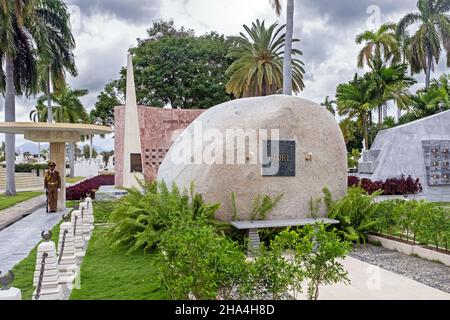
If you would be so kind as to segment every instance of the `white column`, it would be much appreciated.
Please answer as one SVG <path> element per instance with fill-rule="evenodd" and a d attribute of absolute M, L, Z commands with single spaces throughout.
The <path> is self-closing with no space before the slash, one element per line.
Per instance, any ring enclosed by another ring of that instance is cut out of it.
<path fill-rule="evenodd" d="M 66 166 L 65 161 L 66 147 L 66 143 L 56 142 L 50 142 L 50 155 L 51 153 L 50 161 L 55 162 L 56 164 L 56 171 L 58 171 L 60 175 L 61 181 L 61 190 L 58 196 L 58 200 L 57 211 L 64 211 L 66 208 L 66 188 L 65 184 Z"/>

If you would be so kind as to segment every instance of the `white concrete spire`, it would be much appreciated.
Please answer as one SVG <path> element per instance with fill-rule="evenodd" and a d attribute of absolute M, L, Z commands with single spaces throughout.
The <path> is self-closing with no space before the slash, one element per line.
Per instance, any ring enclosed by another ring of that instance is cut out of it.
<path fill-rule="evenodd" d="M 142 154 L 139 126 L 138 111 L 137 107 L 135 86 L 133 64 L 132 59 L 132 55 L 128 53 L 127 66 L 127 74 L 126 97 L 124 130 L 123 149 L 124 147 L 123 186 L 127 187 L 137 186 L 136 178 L 143 179 L 143 174 L 140 172 L 132 172 L 131 163 L 131 154 L 141 155 L 141 164 L 142 162 Z"/>

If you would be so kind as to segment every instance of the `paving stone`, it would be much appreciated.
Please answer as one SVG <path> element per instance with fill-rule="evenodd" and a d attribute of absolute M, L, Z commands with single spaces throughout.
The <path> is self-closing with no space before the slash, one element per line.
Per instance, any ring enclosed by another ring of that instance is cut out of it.
<path fill-rule="evenodd" d="M 15 265 L 28 256 L 30 252 L 38 243 L 41 239 L 41 232 L 44 230 L 51 230 L 61 219 L 63 214 L 69 212 L 69 209 L 63 212 L 47 214 L 45 208 L 41 208 L 31 214 L 0 231 L 0 271 L 5 272 L 12 269 Z"/>

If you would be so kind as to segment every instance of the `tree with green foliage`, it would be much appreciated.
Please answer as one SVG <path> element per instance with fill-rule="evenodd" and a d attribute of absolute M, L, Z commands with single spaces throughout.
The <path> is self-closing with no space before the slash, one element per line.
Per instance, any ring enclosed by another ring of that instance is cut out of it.
<path fill-rule="evenodd" d="M 329 96 L 326 96 L 325 100 L 321 104 L 321 106 L 325 107 L 334 117 L 336 114 L 336 101 L 331 99 L 331 101 Z"/>
<path fill-rule="evenodd" d="M 88 115 L 80 99 L 82 97 L 88 94 L 88 91 L 84 89 L 72 89 L 68 86 L 64 86 L 60 91 L 52 94 L 51 99 L 55 104 L 52 108 L 53 112 L 53 119 L 59 123 L 86 123 L 88 120 Z M 29 117 L 40 121 L 48 121 L 49 111 L 47 104 L 46 106 L 47 99 L 47 95 L 43 95 L 38 98 L 35 110 L 31 110 Z M 70 143 L 68 148 L 70 164 L 70 171 L 69 176 L 74 177 L 74 167 L 76 143 Z"/>
<path fill-rule="evenodd" d="M 5 95 L 5 122 L 15 122 L 15 95 L 23 95 L 28 96 L 36 93 L 38 89 L 37 55 L 43 56 L 50 44 L 54 44 L 53 49 L 60 48 L 64 44 L 53 42 L 59 35 L 67 34 L 67 27 L 65 16 L 67 9 L 64 3 L 59 0 L 42 0 L 38 1 L 30 0 L 1 0 L 0 5 L 0 89 Z M 15 168 L 15 134 L 6 134 L 6 170 L 7 174 L 6 185 L 6 195 L 16 195 L 16 189 L 14 176 Z M 54 56 L 59 54 L 55 51 Z"/>
<path fill-rule="evenodd" d="M 173 108 L 192 109 L 192 108 L 205 109 L 230 100 L 231 96 L 226 93 L 225 86 L 228 79 L 224 74 L 231 61 L 227 57 L 227 46 L 225 37 L 214 32 L 200 36 L 195 36 L 193 30 L 179 29 L 175 28 L 173 21 L 156 21 L 151 28 L 147 30 L 147 38 L 138 40 L 138 45 L 130 50 L 133 55 L 133 62 L 135 70 L 137 104 L 159 107 L 169 105 Z M 112 84 L 117 92 L 121 94 L 125 91 L 126 81 L 126 69 L 122 69 L 120 80 Z M 103 98 L 100 115 L 106 115 L 112 111 L 112 100 L 107 99 L 101 94 L 99 98 Z M 114 98 L 118 96 L 111 96 L 111 90 L 107 87 L 104 92 L 108 96 Z M 103 119 L 109 119 L 102 116 Z"/>
<path fill-rule="evenodd" d="M 356 118 L 359 126 L 363 128 L 363 135 L 365 143 L 365 149 L 369 150 L 369 128 L 371 120 L 371 111 L 377 106 L 376 102 L 373 98 L 373 92 L 375 89 L 376 85 L 373 81 L 369 81 L 366 79 L 355 76 L 354 80 L 344 84 L 339 84 L 336 91 L 336 97 L 338 108 L 339 116 L 346 116 L 350 119 Z"/>
<path fill-rule="evenodd" d="M 402 18 L 397 26 L 397 34 L 399 38 L 407 34 L 408 27 L 419 24 L 418 28 L 414 35 L 410 39 L 410 64 L 412 73 L 418 73 L 423 70 L 426 76 L 425 85 L 426 90 L 430 86 L 431 74 L 435 64 L 439 62 L 443 47 L 446 52 L 447 67 L 450 67 L 450 18 L 448 14 L 450 10 L 450 0 L 418 0 L 417 5 L 419 12 L 409 13 Z"/>
<path fill-rule="evenodd" d="M 98 156 L 98 153 L 94 146 L 91 150 L 91 146 L 89 144 L 84 144 L 82 152 L 83 152 L 83 156 L 86 160 L 90 159 L 95 158 Z"/>
<path fill-rule="evenodd" d="M 392 23 L 386 23 L 381 25 L 379 29 L 375 31 L 366 31 L 356 36 L 356 44 L 362 44 L 364 41 L 364 46 L 361 50 L 358 56 L 357 63 L 358 67 L 361 68 L 366 64 L 373 69 L 373 61 L 388 63 L 387 62 L 394 64 L 401 62 L 401 53 L 396 35 L 396 25 Z"/>
<path fill-rule="evenodd" d="M 241 33 L 239 37 L 232 37 L 228 56 L 234 61 L 225 73 L 230 79 L 226 86 L 227 92 L 232 94 L 236 97 L 241 97 L 264 96 L 278 93 L 283 87 L 283 50 L 286 39 L 285 26 L 278 26 L 278 22 L 266 27 L 265 22 L 257 20 L 253 22 L 251 28 L 244 24 L 244 28 L 248 35 Z M 292 58 L 292 90 L 297 93 L 304 89 L 303 77 L 304 73 L 303 62 L 296 58 Z M 299 49 L 292 49 L 292 54 L 297 57 L 303 54 Z M 292 42 L 298 42 L 298 39 L 293 39 Z"/>
<path fill-rule="evenodd" d="M 410 100 L 411 102 L 408 113 L 402 116 L 399 120 L 399 124 L 404 124 L 413 121 L 439 113 L 450 109 L 450 76 L 447 74 L 443 74 L 438 79 L 434 79 L 427 90 L 424 89 L 418 90 L 416 94 L 411 96 Z"/>
<path fill-rule="evenodd" d="M 319 223 L 312 226 L 310 224 L 299 230 L 301 236 L 298 246 L 294 247 L 295 254 L 302 263 L 305 276 L 309 281 L 307 293 L 310 300 L 318 300 L 319 296 L 319 290 L 320 286 L 333 284 L 341 282 L 348 284 L 350 281 L 348 277 L 348 273 L 339 260 L 344 258 L 351 248 L 351 243 L 347 241 L 342 241 L 333 228 L 329 232 L 324 224 Z"/>
<path fill-rule="evenodd" d="M 123 93 L 120 89 L 119 82 L 117 79 L 106 85 L 103 91 L 98 95 L 96 104 L 90 113 L 90 117 L 93 123 L 99 125 L 110 126 L 114 126 L 114 107 L 125 104 L 125 97 Z"/>

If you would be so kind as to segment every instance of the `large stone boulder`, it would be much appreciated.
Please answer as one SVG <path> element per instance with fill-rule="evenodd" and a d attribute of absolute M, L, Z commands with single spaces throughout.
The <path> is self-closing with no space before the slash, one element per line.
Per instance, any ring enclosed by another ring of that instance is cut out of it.
<path fill-rule="evenodd" d="M 252 210 L 253 201 L 258 194 L 274 196 L 284 194 L 278 205 L 269 215 L 267 219 L 305 218 L 310 216 L 310 202 L 323 197 L 322 188 L 328 188 L 335 199 L 345 196 L 347 185 L 347 151 L 341 131 L 334 117 L 323 107 L 310 101 L 296 97 L 277 95 L 272 96 L 240 99 L 217 105 L 201 115 L 187 128 L 176 139 L 159 169 L 158 180 L 163 180 L 169 185 L 175 182 L 180 188 L 188 188 L 193 181 L 197 190 L 207 202 L 221 202 L 221 208 L 216 217 L 221 220 L 228 221 L 232 220 L 232 215 L 230 195 L 235 191 L 240 221 L 248 219 Z M 275 141 L 292 141 L 285 145 L 281 142 L 279 147 L 280 171 L 274 171 L 276 176 L 270 176 L 263 167 L 266 157 L 261 156 L 261 151 L 267 149 L 267 140 Z M 252 132 L 258 132 L 257 146 L 250 139 L 242 140 L 245 134 L 253 138 Z M 230 133 L 234 131 L 238 136 L 235 143 L 230 143 Z M 289 155 L 281 155 L 289 147 L 296 151 Z M 324 205 L 318 215 L 325 215 Z M 243 148 L 237 141 L 246 141 Z M 263 136 L 268 130 L 269 138 Z M 280 137 L 276 136 L 277 129 Z"/>

